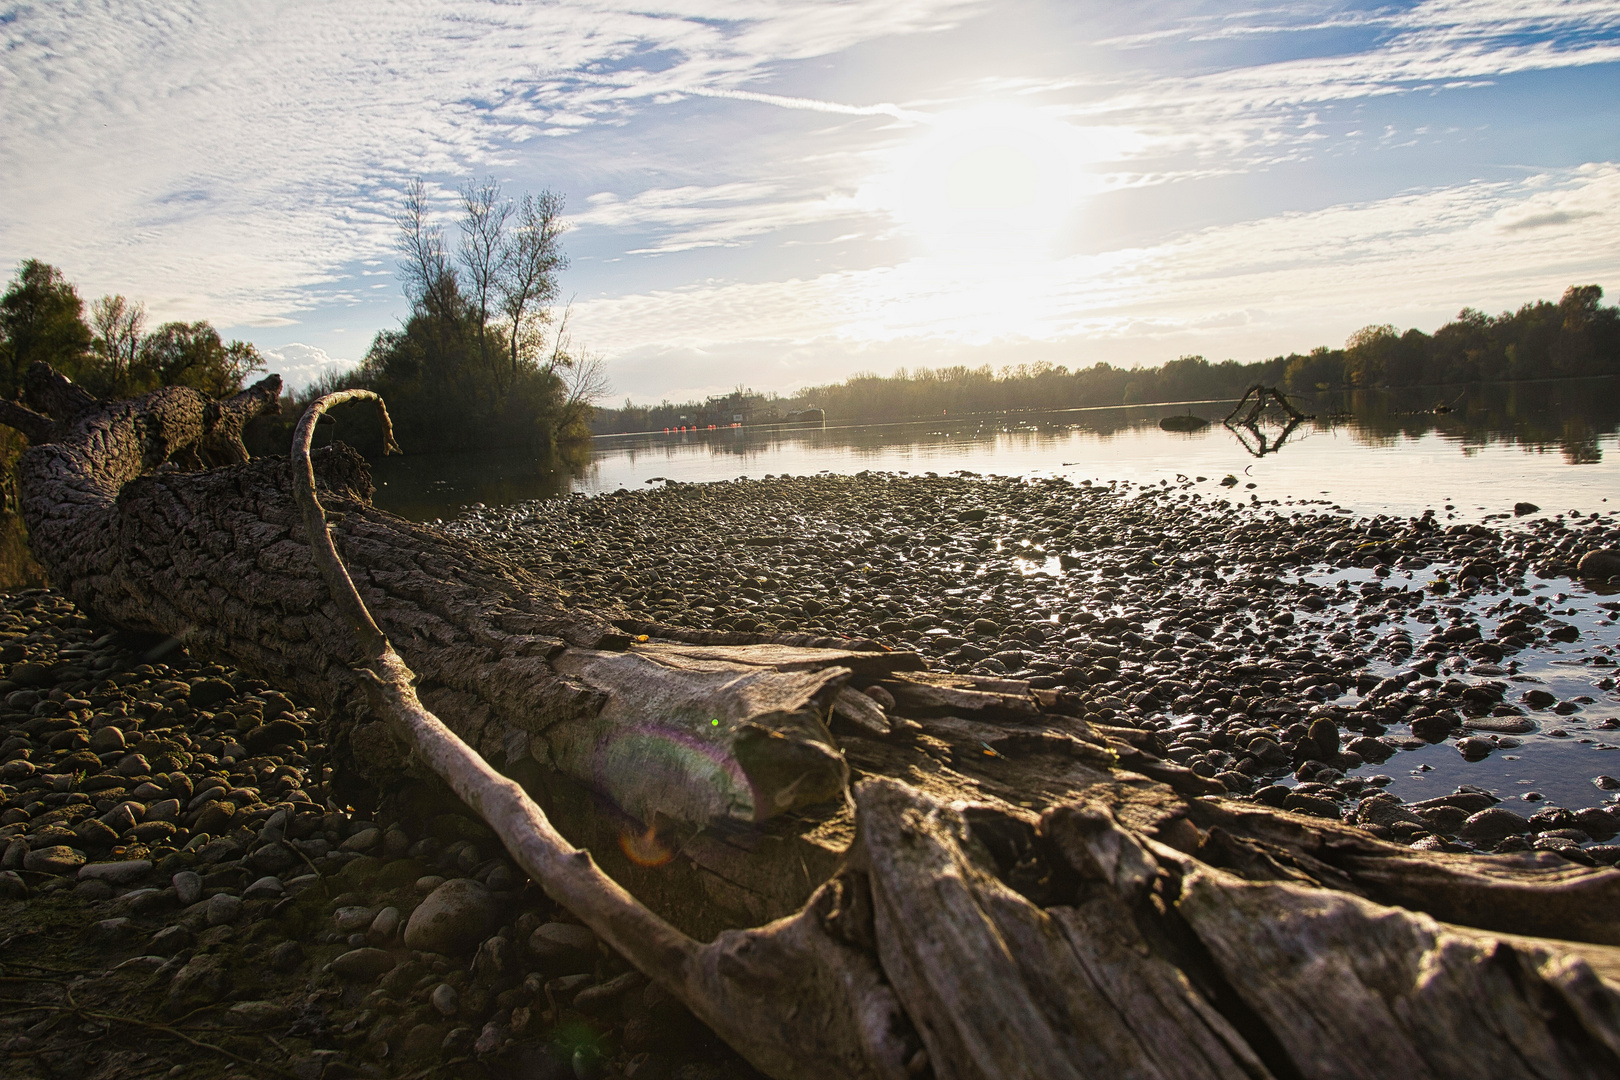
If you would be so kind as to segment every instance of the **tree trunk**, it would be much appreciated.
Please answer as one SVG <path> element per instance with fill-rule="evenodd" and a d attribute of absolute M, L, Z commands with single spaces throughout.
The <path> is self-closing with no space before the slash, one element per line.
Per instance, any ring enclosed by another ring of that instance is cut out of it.
<path fill-rule="evenodd" d="M 159 633 L 326 704 L 330 741 L 385 787 L 436 772 L 496 827 L 522 867 L 767 1074 L 783 1078 L 1349 1077 L 1620 1076 L 1620 872 L 1575 867 L 1553 854 L 1481 857 L 1412 851 L 1342 825 L 1219 798 L 1219 786 L 1156 758 L 1156 735 L 1065 716 L 1062 696 L 1017 682 L 926 673 L 921 658 L 859 642 L 679 631 L 567 606 L 556 590 L 491 553 L 373 509 L 365 462 L 341 445 L 313 455 L 319 506 L 385 653 L 369 646 L 314 556 L 287 460 L 243 461 L 239 424 L 276 401 L 275 377 L 224 403 L 169 389 L 127 403 L 94 403 L 49 371 L 30 377 L 30 403 L 0 416 L 37 442 L 21 459 L 22 506 L 35 552 L 58 586 L 88 612 L 117 626 Z M 172 463 L 236 462 L 184 472 Z"/>

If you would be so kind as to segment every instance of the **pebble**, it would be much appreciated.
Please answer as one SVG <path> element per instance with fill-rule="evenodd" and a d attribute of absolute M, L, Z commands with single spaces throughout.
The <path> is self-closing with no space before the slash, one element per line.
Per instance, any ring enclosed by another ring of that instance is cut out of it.
<path fill-rule="evenodd" d="M 485 938 L 496 916 L 495 901 L 485 886 L 473 879 L 457 878 L 445 881 L 433 889 L 412 912 L 404 933 L 404 943 L 408 948 L 456 956 L 470 950 Z"/>
<path fill-rule="evenodd" d="M 209 898 L 206 907 L 206 919 L 209 926 L 213 927 L 233 923 L 241 912 L 242 898 L 226 893 L 220 893 Z"/>
<path fill-rule="evenodd" d="M 433 990 L 430 997 L 431 1006 L 442 1015 L 448 1017 L 455 1015 L 459 1008 L 460 996 L 455 987 L 447 983 L 440 983 Z"/>
<path fill-rule="evenodd" d="M 395 960 L 388 951 L 372 947 L 364 946 L 343 953 L 330 962 L 332 970 L 343 977 L 359 981 L 371 981 L 394 968 Z"/>
<path fill-rule="evenodd" d="M 176 891 L 178 903 L 183 907 L 189 907 L 199 901 L 202 897 L 203 885 L 201 877 L 196 872 L 189 870 L 181 870 L 172 875 L 171 882 Z"/>

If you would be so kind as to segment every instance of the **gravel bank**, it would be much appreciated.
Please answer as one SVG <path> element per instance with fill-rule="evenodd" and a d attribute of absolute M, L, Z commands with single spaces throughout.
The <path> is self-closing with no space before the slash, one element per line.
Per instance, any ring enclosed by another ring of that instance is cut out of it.
<path fill-rule="evenodd" d="M 615 599 L 630 616 L 690 627 L 858 635 L 925 652 L 937 668 L 1025 678 L 1038 688 L 1065 687 L 1087 716 L 1159 730 L 1168 756 L 1224 783 L 1234 795 L 1358 823 L 1383 838 L 1451 850 L 1558 849 L 1578 860 L 1614 861 L 1620 820 L 1600 803 L 1614 800 L 1620 761 L 1594 753 L 1620 739 L 1620 697 L 1615 692 L 1616 597 L 1610 585 L 1572 582 L 1580 558 L 1620 546 L 1620 524 L 1611 517 L 1551 516 L 1525 504 L 1501 526 L 1445 524 L 1443 509 L 1417 518 L 1351 518 L 1323 504 L 1266 504 L 1229 482 L 1201 477 L 1144 489 L 976 476 L 822 475 L 617 492 L 491 509 L 475 507 L 445 528 L 483 539 L 586 598 Z M 1539 791 L 1490 783 L 1499 768 L 1530 755 L 1535 741 L 1578 740 L 1595 750 L 1578 796 L 1557 807 Z M 1409 806 L 1386 791 L 1403 772 L 1442 773 L 1461 786 Z M 1437 766 L 1434 747 L 1454 747 Z"/>
<path fill-rule="evenodd" d="M 1321 506 L 1243 504 L 1214 480 L 1140 490 L 972 477 L 860 475 L 661 488 L 473 511 L 444 527 L 492 543 L 596 605 L 617 604 L 626 616 L 701 628 L 864 635 L 922 651 L 939 668 L 1014 676 L 1063 692 L 1081 714 L 1158 731 L 1165 755 L 1223 783 L 1233 795 L 1355 822 L 1381 838 L 1457 851 L 1554 850 L 1577 862 L 1615 862 L 1617 781 L 1598 771 L 1580 781 L 1589 798 L 1556 801 L 1467 779 L 1561 737 L 1597 748 L 1620 721 L 1614 678 L 1617 605 L 1602 586 L 1575 586 L 1569 576 L 1586 553 L 1620 546 L 1613 519 L 1525 517 L 1502 528 L 1446 525 L 1439 517 L 1350 519 Z M 0 923 L 0 958 L 12 1002 L 0 1016 L 0 1044 L 17 1076 L 621 1076 L 691 1080 L 756 1075 L 519 875 L 481 823 L 444 805 L 405 805 L 392 815 L 369 810 L 364 794 L 338 788 L 325 765 L 319 718 L 303 703 L 168 644 L 106 632 L 50 591 L 0 597 Z M 1430 800 L 1397 799 L 1405 755 L 1460 782 Z"/>

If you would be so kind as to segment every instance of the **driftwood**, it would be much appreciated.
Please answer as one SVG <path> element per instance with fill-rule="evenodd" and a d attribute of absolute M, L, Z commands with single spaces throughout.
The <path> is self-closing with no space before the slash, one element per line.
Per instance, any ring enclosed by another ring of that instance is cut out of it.
<path fill-rule="evenodd" d="M 483 551 L 370 508 L 364 463 L 346 449 L 182 473 L 164 463 L 239 458 L 232 427 L 275 399 L 272 380 L 218 407 L 176 390 L 116 404 L 88 403 L 42 372 L 19 430 L 49 440 L 24 452 L 20 488 L 33 546 L 56 583 L 92 614 L 125 627 L 160 632 L 327 703 L 334 735 L 383 784 L 429 768 L 493 826 L 524 869 L 643 971 L 667 987 L 761 1070 L 775 1077 L 1579 1077 L 1620 1076 L 1620 872 L 1572 866 L 1551 853 L 1479 858 L 1410 850 L 1338 824 L 1217 798 L 1210 782 L 1156 758 L 1154 735 L 1067 716 L 1062 696 L 1013 682 L 927 674 L 919 658 L 858 644 L 682 632 L 570 608 L 553 588 Z M 616 841 L 642 834 L 679 858 L 625 859 Z"/>

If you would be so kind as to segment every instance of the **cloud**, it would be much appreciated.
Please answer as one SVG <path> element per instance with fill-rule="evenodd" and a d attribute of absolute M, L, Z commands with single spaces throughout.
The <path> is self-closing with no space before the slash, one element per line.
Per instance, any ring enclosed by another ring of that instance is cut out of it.
<path fill-rule="evenodd" d="M 925 362 L 1011 363 L 1031 354 L 1068 363 L 1157 364 L 1185 352 L 1253 359 L 1338 342 L 1372 317 L 1432 329 L 1466 303 L 1491 309 L 1559 295 L 1571 282 L 1602 279 L 1620 268 L 1620 164 L 1604 163 L 1495 183 L 1472 183 L 1205 228 L 1153 246 L 1121 249 L 988 274 L 970 264 L 915 259 L 899 265 L 773 282 L 706 284 L 581 303 L 575 308 L 576 331 L 610 356 L 616 382 L 652 399 L 695 381 L 672 357 L 691 367 L 700 357 L 753 356 L 749 377 L 757 389 L 786 389 L 847 375 L 881 356 L 888 365 Z M 1557 216 L 1591 219 L 1581 230 L 1530 229 L 1504 248 L 1502 223 Z"/>
<path fill-rule="evenodd" d="M 332 302 L 322 292 L 355 260 L 390 255 L 393 213 L 406 180 L 419 175 L 462 176 L 498 159 L 532 133 L 622 124 L 661 94 L 738 92 L 777 63 L 838 51 L 875 38 L 937 30 L 980 5 L 980 0 L 850 0 L 827 4 L 746 0 L 715 12 L 682 0 L 508 4 L 484 0 L 406 0 L 366 5 L 337 5 L 311 0 L 117 0 L 22 6 L 0 21 L 0 103 L 8 122 L 0 150 L 0 188 L 16 211 L 0 217 L 0 254 L 12 260 L 38 255 L 65 267 L 87 291 L 142 295 L 158 317 L 207 316 L 224 325 L 247 325 Z"/>
<path fill-rule="evenodd" d="M 286 391 L 300 392 L 322 376 L 348 371 L 356 365 L 353 361 L 332 357 L 324 350 L 315 346 L 295 342 L 273 349 L 262 350 L 268 372 L 281 375 Z"/>
<path fill-rule="evenodd" d="M 1533 214 L 1502 224 L 1502 230 L 1506 232 L 1516 232 L 1528 229 L 1537 229 L 1569 224 L 1582 219 L 1597 216 L 1597 211 L 1551 211 L 1542 213 Z"/>

